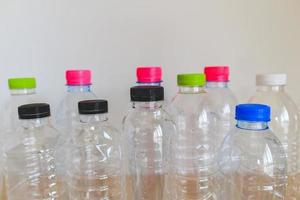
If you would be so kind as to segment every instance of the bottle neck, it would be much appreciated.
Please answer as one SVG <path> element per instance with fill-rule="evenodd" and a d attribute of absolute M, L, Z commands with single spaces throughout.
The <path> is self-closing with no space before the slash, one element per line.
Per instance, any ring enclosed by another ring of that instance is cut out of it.
<path fill-rule="evenodd" d="M 150 102 L 132 102 L 132 108 L 138 109 L 142 109 L 153 110 L 160 109 L 162 107 L 163 103 L 162 101 L 154 101 Z"/>
<path fill-rule="evenodd" d="M 80 115 L 80 122 L 83 123 L 97 123 L 107 121 L 108 119 L 107 113 L 103 113 L 105 114 L 92 114 Z"/>
<path fill-rule="evenodd" d="M 179 93 L 186 94 L 197 94 L 202 93 L 204 92 L 204 88 L 200 86 L 179 86 Z"/>
<path fill-rule="evenodd" d="M 36 92 L 35 88 L 27 89 L 29 88 L 26 88 L 22 89 L 14 89 L 10 90 L 10 94 L 13 96 L 22 95 L 29 95 L 36 94 Z"/>
<path fill-rule="evenodd" d="M 149 83 L 143 82 L 137 82 L 137 84 L 136 82 L 137 86 L 161 86 L 161 82 L 147 82 Z"/>
<path fill-rule="evenodd" d="M 269 122 L 257 122 L 241 121 L 237 121 L 237 128 L 248 130 L 258 131 L 261 130 L 265 130 L 269 128 L 268 123 Z"/>
<path fill-rule="evenodd" d="M 44 126 L 50 123 L 50 117 L 44 117 L 44 118 L 28 119 L 22 119 L 20 120 L 21 122 L 22 127 L 26 129 L 30 129 L 37 128 L 43 126 Z"/>
<path fill-rule="evenodd" d="M 275 85 L 271 86 L 265 85 L 258 85 L 257 87 L 257 91 L 260 92 L 272 92 L 270 91 L 275 92 L 281 92 L 285 91 L 285 86 L 283 85 Z"/>
<path fill-rule="evenodd" d="M 228 88 L 228 82 L 207 82 L 206 85 L 207 88 Z"/>
<path fill-rule="evenodd" d="M 67 91 L 72 93 L 72 92 L 76 93 L 77 92 L 90 92 L 91 90 L 91 85 L 75 85 L 77 86 L 71 85 L 67 85 L 68 89 L 67 87 Z"/>

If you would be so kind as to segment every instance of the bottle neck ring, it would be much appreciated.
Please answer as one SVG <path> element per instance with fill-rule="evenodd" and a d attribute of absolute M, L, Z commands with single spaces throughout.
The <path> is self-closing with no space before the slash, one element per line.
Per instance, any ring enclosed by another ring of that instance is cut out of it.
<path fill-rule="evenodd" d="M 257 131 L 264 130 L 268 129 L 269 127 L 268 122 L 257 122 L 241 121 L 237 121 L 237 123 L 236 127 L 240 129 L 249 130 Z"/>
<path fill-rule="evenodd" d="M 90 92 L 91 90 L 91 85 L 75 85 L 77 86 L 71 85 L 67 85 L 68 88 L 67 91 L 72 93 L 73 92 Z"/>
<path fill-rule="evenodd" d="M 107 113 L 103 113 L 105 114 L 81 114 L 80 117 L 80 122 L 83 123 L 96 123 L 103 122 L 108 120 L 108 116 Z"/>

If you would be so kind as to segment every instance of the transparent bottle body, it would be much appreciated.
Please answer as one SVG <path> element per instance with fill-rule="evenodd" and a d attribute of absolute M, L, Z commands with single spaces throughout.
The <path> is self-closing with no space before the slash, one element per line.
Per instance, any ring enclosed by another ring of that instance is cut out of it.
<path fill-rule="evenodd" d="M 21 120 L 22 125 L 22 129 L 13 133 L 8 137 L 4 148 L 6 180 L 8 197 L 9 200 L 20 200 L 25 198 L 32 200 L 54 200 L 63 199 L 63 180 L 57 175 L 58 165 L 56 157 L 56 152 L 60 141 L 59 134 L 49 123 L 49 118 L 40 118 L 42 119 L 25 120 Z"/>
<path fill-rule="evenodd" d="M 5 177 L 4 174 L 3 164 L 4 163 L 0 162 L 0 200 L 7 200 L 6 187 Z"/>
<path fill-rule="evenodd" d="M 106 114 L 98 114 L 96 115 L 80 115 L 80 123 L 76 128 L 74 133 L 71 138 L 67 155 L 68 159 L 68 165 L 67 170 L 69 199 L 76 200 L 124 200 L 124 177 L 122 173 L 120 133 L 108 123 Z"/>
<path fill-rule="evenodd" d="M 206 101 L 207 93 L 202 87 L 180 87 L 178 93 L 172 101 L 171 105 L 172 115 L 176 124 L 176 134 L 171 141 L 171 159 L 170 163 L 171 169 L 171 188 L 172 200 L 207 200 L 220 199 L 219 194 L 222 189 L 220 181 L 220 174 L 218 170 L 217 159 L 217 154 L 222 141 L 222 136 L 219 136 L 217 132 L 212 131 L 212 116 L 210 116 L 209 108 Z"/>
<path fill-rule="evenodd" d="M 283 146 L 287 154 L 288 160 L 288 176 L 287 199 L 300 199 L 300 162 L 299 164 L 300 148 L 299 115 L 297 111 L 297 107 L 295 104 L 285 92 L 284 90 L 284 86 L 258 86 L 255 95 L 248 101 L 255 103 L 262 103 L 271 106 L 272 110 L 272 119 L 270 125 L 271 130 L 276 134 Z"/>
<path fill-rule="evenodd" d="M 56 125 L 64 135 L 64 137 L 68 137 L 68 133 L 72 132 L 72 128 L 77 126 L 79 121 L 78 107 L 78 103 L 79 101 L 96 99 L 96 95 L 91 91 L 91 86 L 89 85 L 85 85 L 81 86 L 68 86 L 66 96 L 64 97 L 56 111 L 56 117 L 55 121 Z"/>
<path fill-rule="evenodd" d="M 169 180 L 169 170 L 168 165 L 170 154 L 170 139 L 175 131 L 175 126 L 170 117 L 164 110 L 162 102 L 133 102 L 132 107 L 123 121 L 123 140 L 124 159 L 125 167 L 127 200 L 165 200 L 169 199 L 169 191 L 167 187 Z"/>
<path fill-rule="evenodd" d="M 233 93 L 228 86 L 228 82 L 207 82 L 206 89 L 208 93 L 206 100 L 205 100 L 210 111 L 209 110 L 211 118 L 212 116 L 212 122 L 210 122 L 215 124 L 212 127 L 214 132 L 220 137 L 224 139 L 227 134 L 235 127 L 235 108 L 237 104 L 237 100 Z"/>
<path fill-rule="evenodd" d="M 7 200 L 6 182 L 5 177 L 4 166 L 5 164 L 3 158 L 4 158 L 3 155 L 3 146 L 4 142 L 3 139 L 4 139 L 2 135 L 0 135 L 0 200 Z"/>
<path fill-rule="evenodd" d="M 265 122 L 251 122 L 239 121 L 236 129 L 226 137 L 219 154 L 219 164 L 223 177 L 224 187 L 223 200 L 246 200 L 250 199 L 261 200 L 284 200 L 285 198 L 287 183 L 287 163 L 286 154 L 279 140 L 268 128 L 268 124 Z"/>

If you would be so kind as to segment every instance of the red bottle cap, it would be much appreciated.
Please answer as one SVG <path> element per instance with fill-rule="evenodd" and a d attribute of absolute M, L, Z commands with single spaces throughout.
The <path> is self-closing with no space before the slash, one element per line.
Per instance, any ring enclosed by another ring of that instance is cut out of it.
<path fill-rule="evenodd" d="M 66 77 L 67 85 L 91 85 L 91 71 L 89 70 L 67 70 L 66 73 Z"/>
<path fill-rule="evenodd" d="M 206 66 L 204 70 L 204 71 L 206 75 L 206 80 L 212 82 L 228 82 L 229 80 L 229 67 L 227 66 Z"/>
<path fill-rule="evenodd" d="M 157 83 L 162 81 L 162 70 L 160 66 L 139 66 L 136 71 L 137 81 L 139 83 Z"/>

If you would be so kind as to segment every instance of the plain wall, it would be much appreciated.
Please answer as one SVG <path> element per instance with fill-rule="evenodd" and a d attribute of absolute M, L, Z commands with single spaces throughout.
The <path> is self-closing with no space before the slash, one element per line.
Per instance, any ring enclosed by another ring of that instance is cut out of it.
<path fill-rule="evenodd" d="M 168 101 L 176 92 L 176 73 L 201 72 L 204 65 L 231 65 L 231 87 L 241 102 L 247 100 L 253 93 L 255 89 L 255 73 L 283 72 L 287 73 L 289 78 L 287 90 L 296 103 L 300 104 L 299 79 L 300 39 L 300 0 L 105 0 L 0 0 L 0 92 L 1 105 L 8 99 L 7 78 L 23 76 L 36 76 L 38 80 L 38 90 L 51 104 L 54 109 L 63 97 L 65 92 L 64 70 L 68 68 L 90 68 L 93 72 L 93 89 L 98 96 L 109 100 L 111 119 L 119 128 L 122 119 L 128 107 L 129 99 L 129 88 L 135 83 L 135 66 L 140 65 L 162 65 L 164 73 L 163 77 Z"/>

